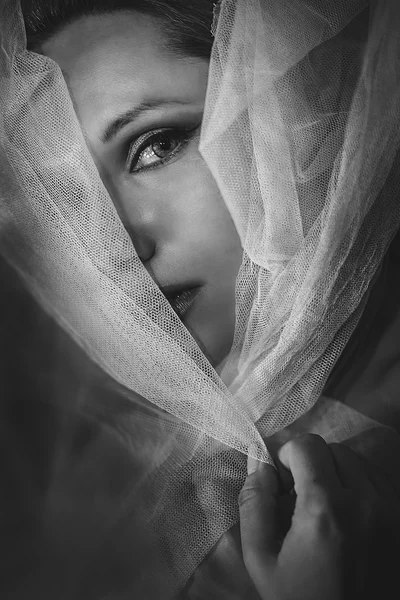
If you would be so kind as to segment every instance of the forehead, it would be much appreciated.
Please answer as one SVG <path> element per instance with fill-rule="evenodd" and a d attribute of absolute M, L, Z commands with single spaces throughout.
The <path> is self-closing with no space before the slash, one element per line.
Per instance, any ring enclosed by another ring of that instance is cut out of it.
<path fill-rule="evenodd" d="M 105 122 L 118 112 L 128 110 L 133 106 L 149 99 L 154 100 L 167 98 L 173 100 L 195 101 L 200 93 L 205 93 L 206 81 L 206 72 L 195 59 L 179 57 L 167 49 L 167 40 L 163 33 L 162 22 L 151 17 L 130 11 L 83 17 L 65 27 L 48 41 L 43 47 L 43 53 L 57 62 L 61 68 L 67 81 L 78 115 L 85 129 L 89 131 L 99 129 L 100 121 Z"/>

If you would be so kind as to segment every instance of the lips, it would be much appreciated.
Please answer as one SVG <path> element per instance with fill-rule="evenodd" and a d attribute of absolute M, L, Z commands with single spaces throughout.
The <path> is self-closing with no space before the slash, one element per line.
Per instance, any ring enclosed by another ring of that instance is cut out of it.
<path fill-rule="evenodd" d="M 161 290 L 176 313 L 182 319 L 187 313 L 196 300 L 201 288 L 197 285 L 194 286 L 185 284 L 187 285 L 173 286 L 166 286 L 161 288 Z"/>

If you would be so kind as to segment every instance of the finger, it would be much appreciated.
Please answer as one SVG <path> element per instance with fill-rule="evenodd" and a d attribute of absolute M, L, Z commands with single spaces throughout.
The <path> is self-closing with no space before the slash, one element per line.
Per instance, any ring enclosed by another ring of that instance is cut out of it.
<path fill-rule="evenodd" d="M 372 501 L 376 502 L 379 498 L 383 498 L 389 503 L 398 503 L 398 497 L 394 488 L 391 482 L 376 466 L 355 452 L 345 444 L 332 444 L 331 451 L 335 461 L 337 471 L 344 487 L 350 490 L 358 492 L 364 499 L 368 498 Z"/>
<path fill-rule="evenodd" d="M 280 486 L 280 494 L 290 493 L 294 486 L 294 482 L 293 477 L 289 470 L 282 464 L 278 457 L 278 451 L 286 442 L 282 442 L 280 438 L 279 438 L 273 436 L 266 439 L 266 444 L 269 452 L 271 456 L 278 471 L 279 480 Z"/>
<path fill-rule="evenodd" d="M 258 463 L 256 470 L 248 475 L 239 497 L 240 525 L 242 547 L 244 563 L 251 577 L 255 583 L 262 583 L 275 562 L 279 543 L 278 506 L 279 489 L 278 476 L 274 467 L 264 463 Z"/>
<path fill-rule="evenodd" d="M 358 559 L 354 565 L 353 574 L 354 579 L 361 587 L 366 578 L 365 564 L 368 564 L 371 548 L 377 545 L 376 539 L 377 509 L 377 492 L 368 474 L 367 463 L 346 445 L 335 443 L 330 446 L 338 474 L 344 487 L 352 494 L 356 492 L 354 498 L 353 511 L 347 513 L 348 522 L 347 527 L 352 527 L 358 532 L 355 540 L 356 544 L 352 554 L 357 554 Z"/>
<path fill-rule="evenodd" d="M 330 451 L 331 451 L 338 475 L 344 487 L 348 489 L 361 492 L 364 495 L 375 491 L 373 484 L 368 474 L 365 462 L 353 451 L 344 444 L 335 443 L 330 445 Z"/>
<path fill-rule="evenodd" d="M 301 496 L 310 492 L 323 489 L 328 494 L 332 494 L 336 493 L 342 489 L 342 485 L 337 473 L 334 460 L 330 450 L 328 446 L 320 436 L 312 434 L 307 434 L 294 439 L 283 446 L 278 452 L 278 457 L 284 466 L 291 471 L 294 480 L 296 495 Z"/>
<path fill-rule="evenodd" d="M 349 446 L 365 464 L 367 469 L 367 473 L 373 484 L 379 496 L 385 498 L 385 502 L 389 501 L 399 507 L 400 491 L 398 472 L 400 472 L 400 457 L 398 437 L 393 431 L 382 427 L 375 427 L 374 429 L 363 432 L 346 441 L 346 446 Z"/>

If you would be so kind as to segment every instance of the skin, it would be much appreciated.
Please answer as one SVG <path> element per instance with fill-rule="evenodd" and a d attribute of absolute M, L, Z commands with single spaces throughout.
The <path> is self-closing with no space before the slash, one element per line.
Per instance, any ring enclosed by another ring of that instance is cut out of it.
<path fill-rule="evenodd" d="M 172 160 L 154 169 L 132 174 L 126 168 L 127 146 L 141 134 L 165 127 L 178 126 L 192 129 L 201 122 L 206 92 L 208 69 L 207 62 L 187 57 L 177 57 L 166 51 L 162 30 L 151 19 L 132 13 L 117 13 L 82 19 L 66 27 L 49 41 L 42 50 L 60 65 L 64 73 L 89 147 L 104 182 L 147 270 L 160 286 L 188 281 L 200 283 L 203 291 L 185 320 L 185 324 L 214 365 L 218 365 L 229 351 L 234 329 L 234 287 L 243 252 L 236 231 L 215 183 L 198 151 L 196 137 Z M 276 527 L 279 506 L 285 498 L 279 491 L 276 472 L 270 466 L 262 466 L 250 474 L 240 497 L 241 536 L 244 561 L 262 599 L 270 599 L 272 589 L 274 600 L 337 599 L 342 597 L 348 554 L 342 540 L 347 539 L 354 555 L 353 539 L 364 539 L 364 531 L 370 531 L 377 501 L 374 487 L 355 458 L 336 447 L 332 450 L 335 465 L 321 440 L 296 440 L 280 452 L 282 465 L 292 474 L 297 496 L 292 522 L 282 532 Z M 102 141 L 107 124 L 125 111 L 156 99 L 169 103 L 143 115 L 107 143 Z M 367 523 L 357 521 L 359 514 L 366 514 Z M 389 507 L 381 513 L 393 514 Z M 359 570 L 366 570 L 361 561 Z"/>
<path fill-rule="evenodd" d="M 280 472 L 285 474 L 279 483 L 277 471 L 271 466 L 248 458 L 248 476 L 239 498 L 241 540 L 244 562 L 262 600 L 341 600 L 364 598 L 390 597 L 398 584 L 397 563 L 399 548 L 398 524 L 399 520 L 398 498 L 391 483 L 379 469 L 342 444 L 327 445 L 320 436 L 309 434 L 293 439 L 279 449 L 276 461 Z"/>
<path fill-rule="evenodd" d="M 130 11 L 84 17 L 68 25 L 46 42 L 41 51 L 59 64 L 65 76 L 85 138 L 100 174 L 147 271 L 159 286 L 193 283 L 202 287 L 195 303 L 183 318 L 184 323 L 213 365 L 217 367 L 228 353 L 232 343 L 235 320 L 235 281 L 242 259 L 242 249 L 236 230 L 215 182 L 198 149 L 208 76 L 208 61 L 177 55 L 168 49 L 160 24 L 150 17 Z M 136 140 L 149 132 L 172 127 L 193 131 L 187 144 L 171 141 L 178 152 L 167 155 L 172 159 L 160 164 L 160 146 L 149 146 L 134 167 L 143 169 L 132 173 L 127 165 L 129 149 Z M 163 103 L 140 114 L 106 142 L 102 139 L 109 124 L 122 114 L 144 103 Z"/>

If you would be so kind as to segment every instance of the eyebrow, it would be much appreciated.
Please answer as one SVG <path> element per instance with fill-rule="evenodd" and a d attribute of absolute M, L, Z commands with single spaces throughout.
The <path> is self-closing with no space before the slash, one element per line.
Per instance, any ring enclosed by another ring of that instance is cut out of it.
<path fill-rule="evenodd" d="M 109 142 L 127 125 L 133 122 L 140 116 L 161 107 L 165 107 L 179 105 L 183 106 L 189 104 L 189 102 L 169 100 L 155 100 L 141 103 L 133 108 L 121 114 L 110 122 L 106 127 L 104 132 L 101 136 L 101 141 L 105 144 Z"/>

